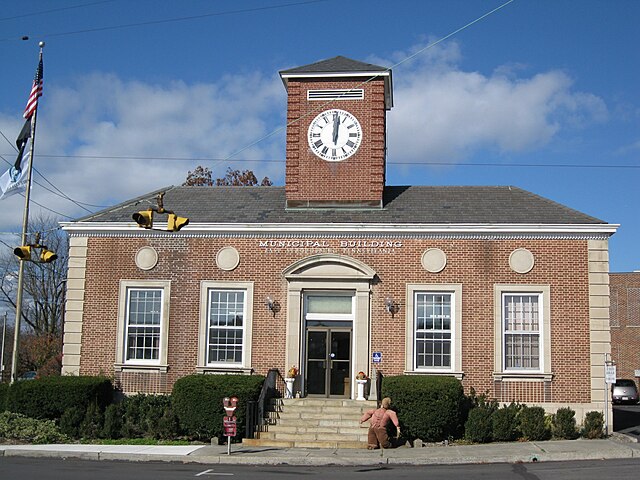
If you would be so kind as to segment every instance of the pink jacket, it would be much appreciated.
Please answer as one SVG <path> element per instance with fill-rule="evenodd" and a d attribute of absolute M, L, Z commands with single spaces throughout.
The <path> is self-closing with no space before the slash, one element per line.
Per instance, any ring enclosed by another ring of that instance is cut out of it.
<path fill-rule="evenodd" d="M 361 423 L 369 419 L 371 419 L 370 423 L 371 427 L 377 427 L 381 426 L 386 427 L 391 421 L 398 429 L 399 425 L 398 419 L 396 414 L 393 410 L 381 408 L 373 409 L 365 412 L 360 421 Z"/>

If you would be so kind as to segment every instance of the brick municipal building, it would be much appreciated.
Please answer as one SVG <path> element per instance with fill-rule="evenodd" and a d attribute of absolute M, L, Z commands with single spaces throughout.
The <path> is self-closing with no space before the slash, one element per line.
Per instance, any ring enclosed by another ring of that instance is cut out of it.
<path fill-rule="evenodd" d="M 169 393 L 176 379 L 193 373 L 264 374 L 276 367 L 283 376 L 292 365 L 298 367 L 295 389 L 303 397 L 356 398 L 356 373 L 391 375 L 445 375 L 460 379 L 466 391 L 486 392 L 499 401 L 541 405 L 551 412 L 563 406 L 572 406 L 580 420 L 586 411 L 604 409 L 604 361 L 610 351 L 608 239 L 618 227 L 514 186 L 386 186 L 386 114 L 393 106 L 392 74 L 389 69 L 341 57 L 279 72 L 288 96 L 285 187 L 171 187 L 144 195 L 63 226 L 70 236 L 67 307 L 65 316 L 63 374 L 110 375 L 125 393 Z M 140 228 L 131 215 L 157 208 L 160 192 L 164 208 L 190 220 L 180 231 L 167 232 L 167 212 L 153 212 L 153 228 Z"/>

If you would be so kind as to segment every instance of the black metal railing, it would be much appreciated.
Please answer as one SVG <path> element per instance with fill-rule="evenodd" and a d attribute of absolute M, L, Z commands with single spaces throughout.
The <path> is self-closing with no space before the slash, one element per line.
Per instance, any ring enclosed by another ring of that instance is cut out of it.
<path fill-rule="evenodd" d="M 247 414 L 245 438 L 255 438 L 255 433 L 263 430 L 266 424 L 265 420 L 269 405 L 272 399 L 277 398 L 282 398 L 285 384 L 284 379 L 278 369 L 270 369 L 266 377 L 257 401 L 249 401 L 247 405 Z"/>

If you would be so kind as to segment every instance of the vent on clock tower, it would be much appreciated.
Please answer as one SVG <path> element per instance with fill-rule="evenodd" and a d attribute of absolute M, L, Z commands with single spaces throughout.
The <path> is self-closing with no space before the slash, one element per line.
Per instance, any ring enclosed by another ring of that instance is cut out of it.
<path fill-rule="evenodd" d="M 345 100 L 356 99 L 360 100 L 364 99 L 364 89 L 329 89 L 325 90 L 307 90 L 307 100 Z"/>
<path fill-rule="evenodd" d="M 386 113 L 393 105 L 391 70 L 339 56 L 311 64 L 281 71 L 280 75 L 288 94 L 286 149 L 286 199 L 288 208 L 379 208 L 383 206 L 386 160 Z"/>

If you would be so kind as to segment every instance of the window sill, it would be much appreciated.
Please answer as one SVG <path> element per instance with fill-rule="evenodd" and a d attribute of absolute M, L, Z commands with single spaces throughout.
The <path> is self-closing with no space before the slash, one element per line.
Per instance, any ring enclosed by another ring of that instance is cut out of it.
<path fill-rule="evenodd" d="M 438 370 L 413 370 L 411 371 L 404 371 L 404 375 L 412 375 L 435 376 L 449 376 L 454 377 L 459 380 L 462 380 L 464 376 L 464 372 L 456 372 L 448 370 L 436 371 Z"/>
<path fill-rule="evenodd" d="M 495 381 L 513 382 L 524 381 L 543 382 L 547 382 L 552 381 L 553 377 L 553 373 L 529 372 L 494 372 L 493 377 Z"/>
<path fill-rule="evenodd" d="M 196 372 L 200 374 L 227 374 L 248 375 L 253 373 L 253 368 L 249 367 L 235 366 L 210 365 L 208 366 L 196 366 Z"/>
<path fill-rule="evenodd" d="M 126 364 L 114 364 L 114 368 L 115 372 L 150 372 L 167 373 L 168 369 L 168 365 L 162 365 Z"/>

